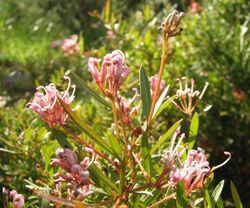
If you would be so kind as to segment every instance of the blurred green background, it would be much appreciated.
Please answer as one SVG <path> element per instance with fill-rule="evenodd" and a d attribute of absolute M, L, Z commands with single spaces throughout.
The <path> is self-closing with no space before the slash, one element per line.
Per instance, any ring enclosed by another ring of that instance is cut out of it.
<path fill-rule="evenodd" d="M 215 172 L 217 182 L 224 178 L 226 179 L 226 187 L 223 191 L 222 197 L 230 201 L 229 181 L 232 180 L 236 185 L 243 201 L 246 206 L 250 206 L 250 180 L 249 176 L 250 160 L 250 40 L 249 30 L 250 20 L 250 0 L 204 0 L 197 1 L 201 8 L 191 8 L 191 1 L 185 0 L 157 0 L 153 1 L 147 0 L 129 1 L 102 0 L 98 1 L 88 0 L 46 0 L 42 1 L 26 0 L 0 1 L 0 131 L 0 185 L 14 188 L 28 197 L 30 193 L 26 187 L 25 178 L 37 183 L 50 185 L 51 177 L 48 168 L 49 158 L 53 156 L 55 147 L 48 127 L 32 112 L 25 109 L 25 105 L 31 98 L 37 85 L 48 85 L 52 81 L 60 87 L 65 85 L 62 78 L 66 70 L 72 70 L 88 82 L 91 82 L 91 77 L 87 70 L 86 60 L 91 56 L 102 56 L 114 49 L 119 49 L 123 51 L 127 59 L 127 65 L 131 68 L 130 83 L 137 79 L 140 65 L 144 66 L 150 76 L 157 72 L 159 65 L 161 48 L 158 27 L 172 9 L 177 9 L 187 13 L 182 23 L 183 33 L 173 41 L 174 54 L 170 63 L 166 66 L 164 79 L 171 84 L 170 94 L 174 94 L 178 86 L 176 78 L 184 76 L 195 79 L 197 88 L 201 89 L 207 80 L 210 84 L 208 90 L 201 103 L 200 109 L 208 105 L 213 105 L 212 109 L 201 116 L 200 128 L 198 144 L 207 150 L 210 161 L 213 166 L 225 160 L 224 151 L 232 152 L 232 158 L 228 164 Z M 51 49 L 51 43 L 55 40 L 61 40 L 75 33 L 80 36 L 81 50 L 84 55 L 65 56 L 61 50 Z M 96 123 L 101 122 L 101 112 L 93 101 L 86 99 L 85 91 L 78 86 L 77 95 L 77 106 L 84 106 L 82 114 L 86 120 Z M 179 118 L 178 111 L 173 108 L 162 116 L 162 120 L 174 121 Z M 37 199 L 30 198 L 35 205 Z"/>

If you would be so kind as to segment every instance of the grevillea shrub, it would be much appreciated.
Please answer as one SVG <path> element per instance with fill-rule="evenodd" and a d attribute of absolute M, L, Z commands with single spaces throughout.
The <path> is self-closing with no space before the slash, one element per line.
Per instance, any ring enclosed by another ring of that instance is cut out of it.
<path fill-rule="evenodd" d="M 166 63 L 170 60 L 172 53 L 170 41 L 181 32 L 180 25 L 184 12 L 172 11 L 160 27 L 162 38 L 162 50 L 160 66 L 158 74 L 148 78 L 146 71 L 142 65 L 139 71 L 139 86 L 135 90 L 135 95 L 130 98 L 126 98 L 126 91 L 120 88 L 126 88 L 126 80 L 131 70 L 126 64 L 125 54 L 117 49 L 107 54 L 103 59 L 91 57 L 88 62 L 88 68 L 93 77 L 94 82 L 98 87 L 98 91 L 93 90 L 76 74 L 71 73 L 81 85 L 86 87 L 87 91 L 106 109 L 107 113 L 112 113 L 113 120 L 111 125 L 106 132 L 95 131 L 71 106 L 74 99 L 75 85 L 71 85 L 70 77 L 65 77 L 70 81 L 65 91 L 58 90 L 54 84 L 38 87 L 33 100 L 26 105 L 33 110 L 60 136 L 56 138 L 62 147 L 61 151 L 57 154 L 57 158 L 51 159 L 50 167 L 57 167 L 54 176 L 54 183 L 45 191 L 44 187 L 32 184 L 28 186 L 39 196 L 59 207 L 113 207 L 193 207 L 200 206 L 211 207 L 220 206 L 224 203 L 220 197 L 224 182 L 219 183 L 214 190 L 211 190 L 211 182 L 213 178 L 214 171 L 224 165 L 231 157 L 230 152 L 225 152 L 226 160 L 221 164 L 215 166 L 209 163 L 204 148 L 195 146 L 199 123 L 199 115 L 196 111 L 196 107 L 205 95 L 208 82 L 200 92 L 194 88 L 194 79 L 177 78 L 180 82 L 180 86 L 175 95 L 167 95 L 170 86 L 162 79 Z M 159 123 L 158 117 L 170 104 L 174 104 L 183 114 L 189 118 L 189 129 L 187 133 L 182 126 L 182 119 L 177 121 L 162 133 L 159 139 L 152 139 Z M 65 52 L 72 54 L 71 50 L 78 51 L 76 44 L 77 38 L 67 40 Z M 25 199 L 17 194 L 12 197 L 19 196 L 20 203 L 15 207 L 22 207 Z M 235 198 L 238 202 L 236 190 L 232 183 Z"/>

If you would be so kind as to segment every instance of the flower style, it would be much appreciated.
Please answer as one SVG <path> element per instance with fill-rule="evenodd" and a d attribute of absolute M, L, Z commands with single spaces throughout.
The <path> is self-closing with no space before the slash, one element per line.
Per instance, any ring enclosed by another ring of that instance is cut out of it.
<path fill-rule="evenodd" d="M 152 100 L 154 97 L 155 92 L 159 81 L 159 79 L 157 75 L 154 76 L 153 75 L 150 79 L 151 95 Z M 164 89 L 165 87 L 165 81 L 163 80 L 161 80 L 159 92 L 158 97 L 159 97 L 161 93 Z"/>
<path fill-rule="evenodd" d="M 74 95 L 76 86 L 74 85 L 71 86 L 71 82 L 69 77 L 64 77 L 69 80 L 68 86 L 66 90 L 61 92 L 56 89 L 55 85 L 51 83 L 47 86 L 40 86 L 36 88 L 37 92 L 36 91 L 35 96 L 32 102 L 27 103 L 27 107 L 33 110 L 38 113 L 39 116 L 47 123 L 48 123 L 51 128 L 54 128 L 58 126 L 65 125 L 68 117 L 67 113 L 65 112 L 63 107 L 58 100 L 57 97 L 58 95 L 66 104 L 70 104 L 74 99 Z M 70 96 L 69 91 L 70 87 L 74 89 L 71 95 Z M 41 92 L 42 89 L 45 92 Z"/>
<path fill-rule="evenodd" d="M 10 190 L 10 197 L 12 198 L 13 202 L 13 204 L 14 208 L 21 208 L 23 207 L 25 202 L 24 200 L 24 196 L 22 194 L 18 194 L 16 190 L 12 190 L 11 192 Z"/>
<path fill-rule="evenodd" d="M 57 165 L 59 166 L 67 172 L 66 174 L 62 173 L 56 173 L 54 176 L 55 181 L 56 185 L 58 191 L 63 182 L 67 183 L 67 192 L 68 196 L 70 199 L 74 199 L 78 198 L 78 199 L 82 200 L 88 195 L 92 193 L 90 189 L 90 175 L 88 169 L 88 168 L 95 160 L 96 159 L 94 155 L 93 156 L 91 162 L 88 157 L 85 157 L 83 161 L 81 161 L 79 165 L 77 162 L 77 158 L 76 153 L 69 149 L 63 149 L 65 150 L 59 152 L 58 155 L 58 159 L 52 159 L 51 164 L 53 166 Z"/>
<path fill-rule="evenodd" d="M 172 100 L 173 104 L 177 106 L 180 111 L 186 114 L 191 115 L 192 115 L 193 112 L 195 108 L 198 104 L 199 102 L 202 98 L 208 86 L 208 82 L 207 81 L 202 91 L 194 90 L 194 81 L 195 80 L 191 79 L 191 86 L 189 89 L 188 83 L 188 79 L 185 77 L 181 78 L 183 79 L 176 79 L 179 81 L 180 87 L 177 91 L 176 93 L 176 97 L 179 101 L 179 105 L 178 103 Z M 182 80 L 185 80 L 185 87 L 183 90 Z"/>
<path fill-rule="evenodd" d="M 91 57 L 88 62 L 88 67 L 94 79 L 105 96 L 112 97 L 116 96 L 120 86 L 126 78 L 130 72 L 128 67 L 125 64 L 125 57 L 123 53 L 119 50 L 115 50 L 110 54 L 105 55 L 105 56 L 102 63 L 101 70 L 100 72 L 98 69 L 98 59 Z M 108 89 L 109 90 L 105 89 L 105 81 L 107 81 Z"/>
<path fill-rule="evenodd" d="M 80 48 L 79 47 L 79 43 L 77 42 L 78 40 L 78 35 L 74 35 L 76 34 L 70 36 L 70 37 L 63 40 L 61 47 L 65 55 L 70 55 L 74 54 L 79 53 Z"/>

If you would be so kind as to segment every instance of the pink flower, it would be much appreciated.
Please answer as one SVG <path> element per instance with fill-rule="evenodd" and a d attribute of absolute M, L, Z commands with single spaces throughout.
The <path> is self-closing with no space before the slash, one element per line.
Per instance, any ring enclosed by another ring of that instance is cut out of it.
<path fill-rule="evenodd" d="M 78 35 L 72 35 L 68 38 L 64 39 L 61 47 L 65 55 L 71 55 L 79 52 L 80 48 L 79 49 L 79 45 L 77 41 L 78 41 Z"/>
<path fill-rule="evenodd" d="M 195 0 L 192 0 L 189 6 L 189 9 L 191 13 L 196 13 L 200 11 L 201 11 L 202 8 L 201 7 Z"/>
<path fill-rule="evenodd" d="M 57 98 L 57 96 L 60 96 L 63 101 L 67 104 L 69 104 L 74 100 L 75 85 L 71 85 L 70 79 L 69 77 L 65 77 L 69 82 L 67 90 L 62 92 L 58 91 L 54 85 L 55 84 L 51 84 L 47 86 L 40 86 L 36 88 L 37 92 L 36 91 L 35 96 L 32 102 L 29 102 L 26 106 L 33 110 L 37 112 L 40 117 L 47 123 L 48 123 L 51 128 L 54 128 L 58 126 L 65 125 L 68 117 L 67 113 L 65 112 L 63 107 L 60 103 Z M 69 93 L 69 88 L 72 87 L 73 91 L 71 95 Z M 44 92 L 41 91 L 43 90 Z"/>
<path fill-rule="evenodd" d="M 22 194 L 18 194 L 17 191 L 13 190 L 10 192 L 10 196 L 13 200 L 13 204 L 14 208 L 21 208 L 23 207 L 25 202 L 24 201 L 24 196 Z"/>
<path fill-rule="evenodd" d="M 115 50 L 110 54 L 108 54 L 104 57 L 103 62 L 101 67 L 101 71 L 98 70 L 98 60 L 95 58 L 90 58 L 88 62 L 89 71 L 90 71 L 94 79 L 103 93 L 107 96 L 116 96 L 120 86 L 126 78 L 130 72 L 128 67 L 125 64 L 125 58 L 123 53 L 119 50 Z M 105 87 L 105 82 L 106 80 L 108 87 L 108 91 Z"/>
<path fill-rule="evenodd" d="M 153 98 L 158 84 L 159 79 L 157 75 L 153 76 L 150 78 L 151 96 L 153 100 Z M 159 97 L 161 93 L 164 89 L 165 87 L 165 81 L 163 80 L 161 80 L 159 93 Z"/>
<path fill-rule="evenodd" d="M 115 36 L 115 35 L 114 31 L 110 30 L 107 31 L 107 37 L 106 35 L 107 39 L 112 40 Z"/>

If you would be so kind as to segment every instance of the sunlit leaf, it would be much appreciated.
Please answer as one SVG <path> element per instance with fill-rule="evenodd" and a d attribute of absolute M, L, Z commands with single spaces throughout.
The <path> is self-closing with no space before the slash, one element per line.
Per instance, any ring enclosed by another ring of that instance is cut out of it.
<path fill-rule="evenodd" d="M 215 188 L 212 194 L 213 197 L 215 202 L 217 202 L 220 196 L 224 186 L 224 180 L 220 181 L 219 183 Z"/>
<path fill-rule="evenodd" d="M 157 113 L 162 105 L 163 102 L 169 89 L 170 85 L 169 85 L 167 86 L 166 86 L 164 90 L 161 94 L 159 98 L 156 103 L 153 114 L 153 119 L 157 117 L 156 115 L 160 115 L 158 114 Z M 165 109 L 169 104 L 166 105 L 165 103 Z"/>
<path fill-rule="evenodd" d="M 158 148 L 162 146 L 162 145 L 166 140 L 170 138 L 170 137 L 180 125 L 180 124 L 182 121 L 182 119 L 178 121 L 173 125 L 171 126 L 165 134 L 164 133 L 152 148 L 151 147 L 150 154 L 152 155 Z"/>
<path fill-rule="evenodd" d="M 205 189 L 205 202 L 204 200 L 205 204 L 205 207 L 210 208 L 215 208 L 215 204 L 213 198 L 212 197 L 207 189 Z"/>
<path fill-rule="evenodd" d="M 152 162 L 150 156 L 150 148 L 147 136 L 147 133 L 145 132 L 143 132 L 141 140 L 142 155 L 143 159 L 143 164 L 145 169 L 149 175 L 151 175 L 152 167 Z"/>

